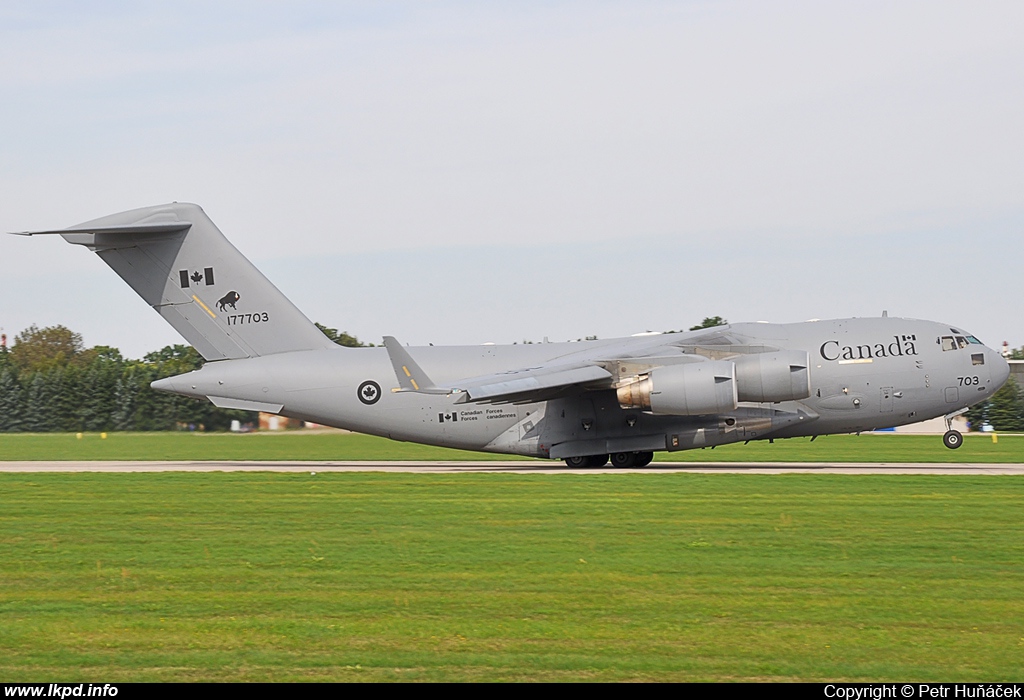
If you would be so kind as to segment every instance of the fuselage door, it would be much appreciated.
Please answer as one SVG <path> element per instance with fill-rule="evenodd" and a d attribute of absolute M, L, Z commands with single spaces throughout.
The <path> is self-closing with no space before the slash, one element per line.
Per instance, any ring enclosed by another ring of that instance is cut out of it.
<path fill-rule="evenodd" d="M 891 413 L 893 410 L 893 387 L 882 387 L 880 390 L 880 413 Z"/>

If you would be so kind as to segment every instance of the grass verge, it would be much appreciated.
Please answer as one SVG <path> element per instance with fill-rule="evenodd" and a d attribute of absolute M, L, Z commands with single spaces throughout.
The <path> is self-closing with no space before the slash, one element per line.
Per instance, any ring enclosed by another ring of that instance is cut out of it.
<path fill-rule="evenodd" d="M 8 681 L 297 680 L 696 680 L 1020 681 L 1024 667 L 1024 479 L 1018 477 L 632 474 L 573 476 L 350 474 L 0 474 L 0 675 Z"/>

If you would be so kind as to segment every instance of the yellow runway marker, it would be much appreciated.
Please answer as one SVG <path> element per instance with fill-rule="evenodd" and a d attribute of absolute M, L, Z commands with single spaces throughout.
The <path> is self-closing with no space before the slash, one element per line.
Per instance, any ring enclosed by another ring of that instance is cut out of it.
<path fill-rule="evenodd" d="M 193 294 L 192 297 L 201 307 L 204 310 L 213 318 L 216 319 L 217 317 L 197 296 Z"/>

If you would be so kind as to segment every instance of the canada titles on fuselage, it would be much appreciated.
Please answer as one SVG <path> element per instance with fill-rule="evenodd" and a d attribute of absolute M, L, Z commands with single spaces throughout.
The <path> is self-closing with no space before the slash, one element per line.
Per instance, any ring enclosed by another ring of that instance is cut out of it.
<path fill-rule="evenodd" d="M 893 335 L 893 342 L 886 344 L 882 343 L 851 345 L 843 345 L 837 340 L 829 340 L 822 344 L 819 349 L 820 356 L 827 361 L 860 360 L 893 357 L 914 356 L 919 355 L 915 345 L 916 335 Z"/>

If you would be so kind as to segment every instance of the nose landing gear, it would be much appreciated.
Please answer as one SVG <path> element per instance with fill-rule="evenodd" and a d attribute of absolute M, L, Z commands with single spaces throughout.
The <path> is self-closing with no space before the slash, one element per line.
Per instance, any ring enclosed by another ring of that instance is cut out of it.
<path fill-rule="evenodd" d="M 963 437 L 961 433 L 952 428 L 952 419 L 961 414 L 967 411 L 967 407 L 960 410 L 944 416 L 947 430 L 942 439 L 945 446 L 950 449 L 957 449 L 962 445 Z"/>
<path fill-rule="evenodd" d="M 960 447 L 963 439 L 961 433 L 955 430 L 950 429 L 944 434 L 942 439 L 945 446 L 950 449 L 956 449 Z"/>

